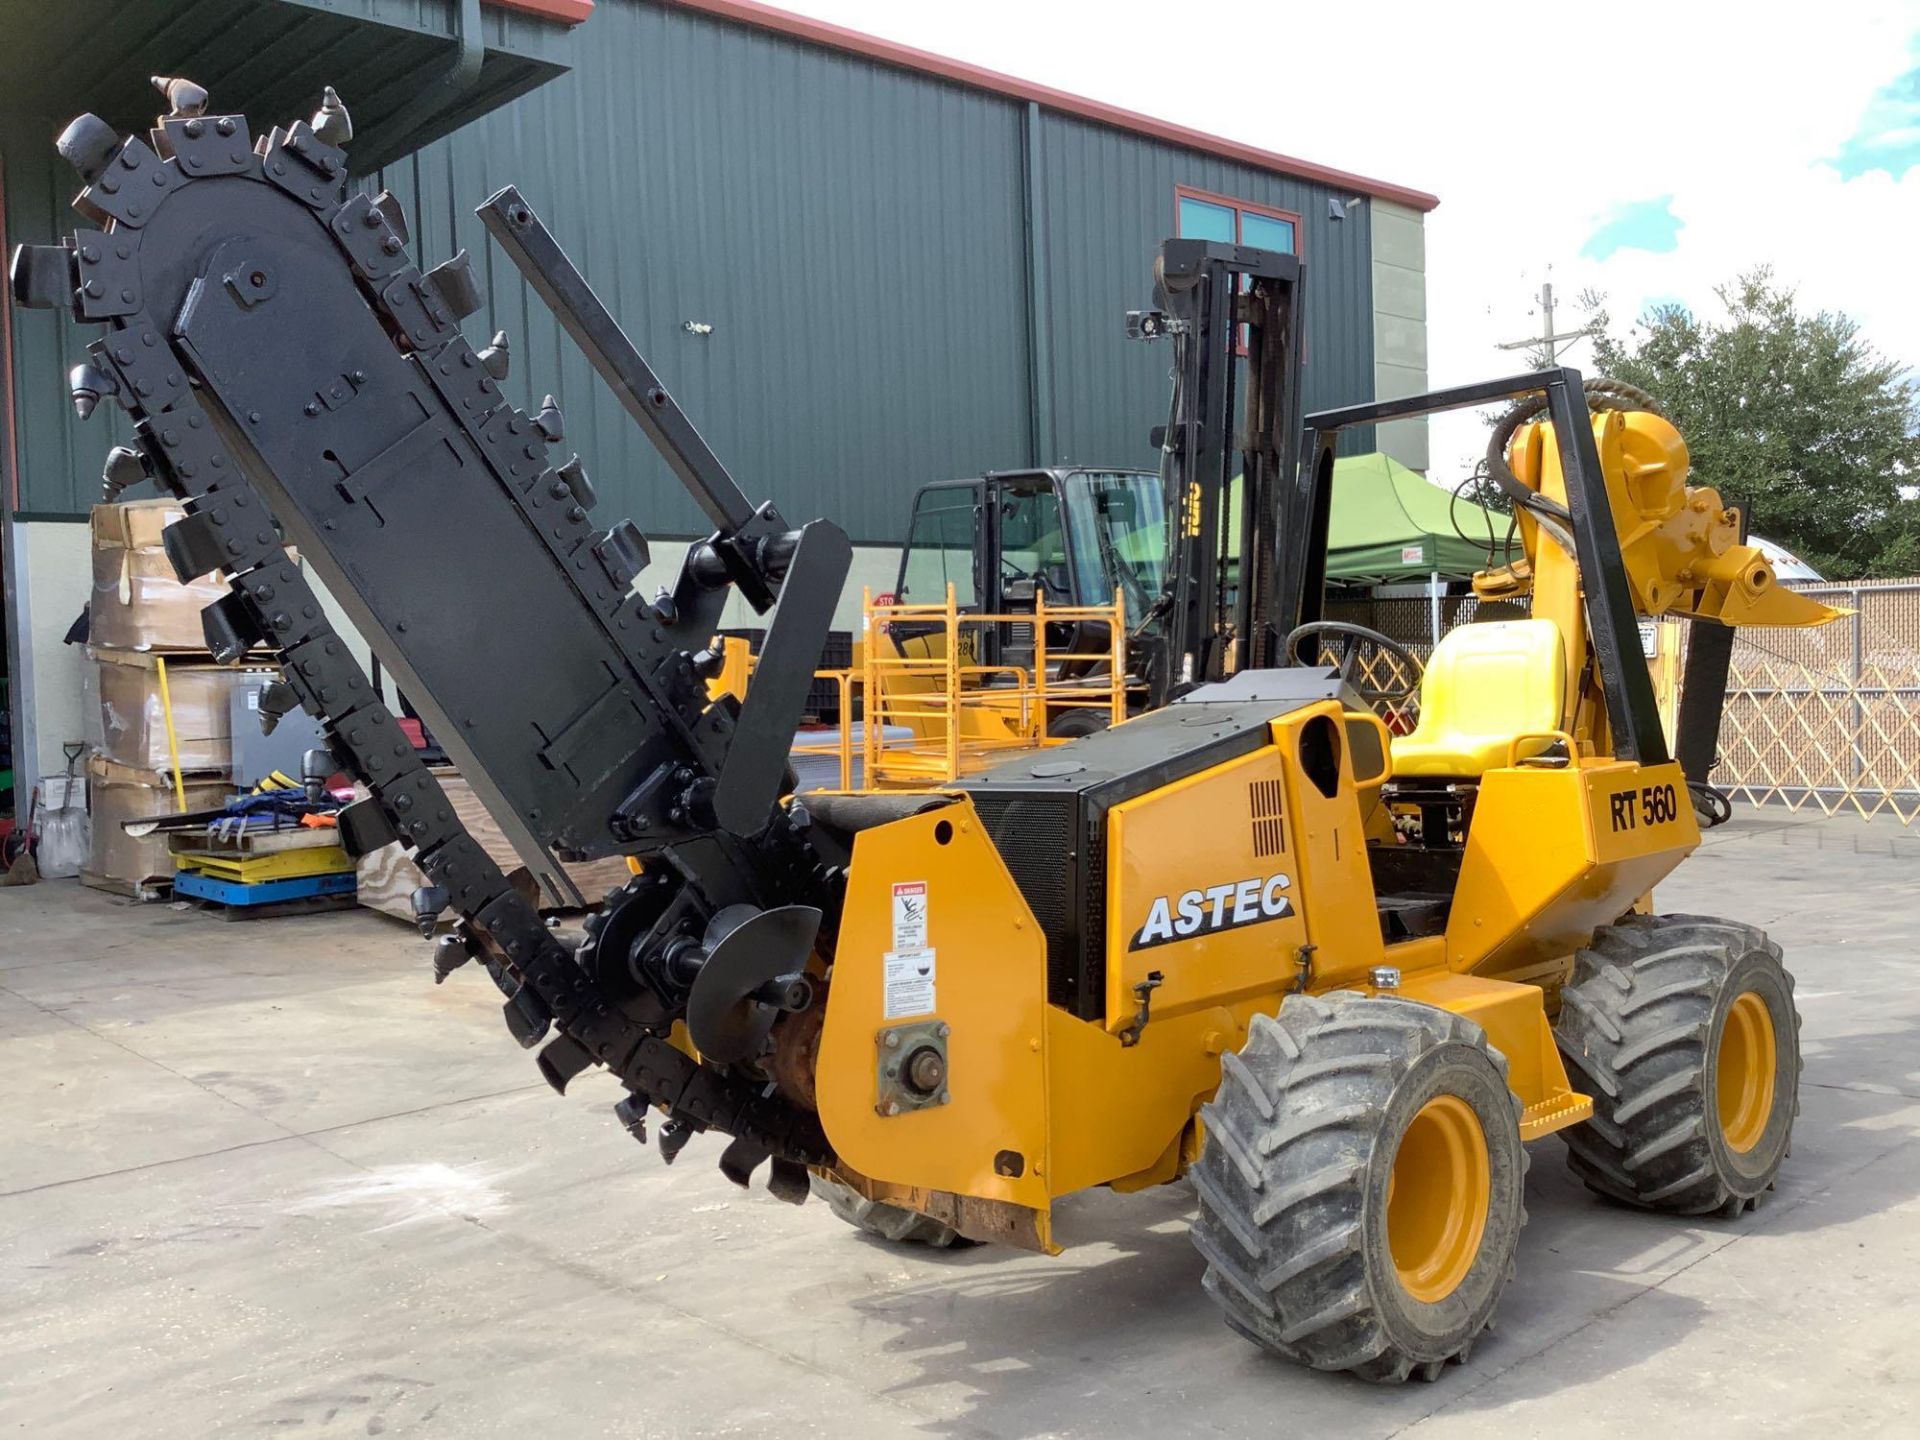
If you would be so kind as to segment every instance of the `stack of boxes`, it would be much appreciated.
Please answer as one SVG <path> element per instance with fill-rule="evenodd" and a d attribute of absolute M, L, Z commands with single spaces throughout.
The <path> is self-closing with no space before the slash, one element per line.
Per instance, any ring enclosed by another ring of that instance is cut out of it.
<path fill-rule="evenodd" d="M 176 578 L 162 548 L 161 531 L 185 512 L 170 499 L 95 506 L 91 513 L 93 578 L 90 617 L 88 718 L 90 728 L 91 856 L 82 881 L 113 892 L 151 899 L 171 884 L 175 867 L 164 834 L 134 840 L 123 833 L 121 821 L 176 811 L 218 808 L 233 793 L 232 698 L 236 687 L 260 681 L 270 673 L 217 666 L 205 649 L 200 611 L 225 593 L 225 585 L 211 575 L 183 585 Z M 181 785 L 172 783 L 177 764 Z"/>

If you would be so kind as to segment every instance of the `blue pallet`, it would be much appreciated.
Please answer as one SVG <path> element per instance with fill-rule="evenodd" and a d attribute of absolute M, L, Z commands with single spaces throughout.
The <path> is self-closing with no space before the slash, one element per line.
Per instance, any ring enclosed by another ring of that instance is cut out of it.
<path fill-rule="evenodd" d="M 189 871 L 181 871 L 176 874 L 173 887 L 176 895 L 205 899 L 232 906 L 253 906 L 289 900 L 353 893 L 356 888 L 356 877 L 352 872 L 296 877 L 248 884 L 220 879 Z"/>

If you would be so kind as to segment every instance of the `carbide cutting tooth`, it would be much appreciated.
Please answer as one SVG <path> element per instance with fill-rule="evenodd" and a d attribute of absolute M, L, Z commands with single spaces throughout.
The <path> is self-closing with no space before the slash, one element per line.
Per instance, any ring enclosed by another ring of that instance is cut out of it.
<path fill-rule="evenodd" d="M 336 147 L 344 147 L 353 138 L 353 127 L 350 114 L 333 86 L 325 86 L 320 106 L 309 123 L 316 136 L 326 144 Z"/>
<path fill-rule="evenodd" d="M 150 467 L 142 452 L 130 446 L 121 445 L 111 448 L 106 459 L 102 477 L 104 499 L 114 501 L 126 490 L 150 478 Z"/>
<path fill-rule="evenodd" d="M 497 382 L 502 382 L 507 378 L 510 367 L 510 345 L 506 331 L 500 330 L 495 332 L 489 344 L 479 352 L 478 359 L 488 375 Z"/>
<path fill-rule="evenodd" d="M 641 1096 L 630 1094 L 615 1105 L 615 1113 L 625 1129 L 641 1144 L 647 1144 L 647 1103 Z"/>
<path fill-rule="evenodd" d="M 188 79 L 176 77 L 152 76 L 151 83 L 166 99 L 173 118 L 193 118 L 204 114 L 210 97 L 205 88 Z"/>
<path fill-rule="evenodd" d="M 456 969 L 473 959 L 473 951 L 458 934 L 450 934 L 441 937 L 436 943 L 433 958 L 434 984 L 440 984 Z"/>
<path fill-rule="evenodd" d="M 73 366 L 69 373 L 69 390 L 77 417 L 83 421 L 88 419 L 103 396 L 111 396 L 118 393 L 118 386 L 112 376 L 90 364 L 83 363 Z"/>

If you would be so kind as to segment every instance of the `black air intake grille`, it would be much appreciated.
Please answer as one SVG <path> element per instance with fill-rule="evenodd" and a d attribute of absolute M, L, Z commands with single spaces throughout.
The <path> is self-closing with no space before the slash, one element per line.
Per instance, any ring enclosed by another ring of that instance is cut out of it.
<path fill-rule="evenodd" d="M 1249 783 L 1248 790 L 1251 821 L 1253 854 L 1260 858 L 1283 854 L 1285 850 L 1285 835 L 1282 781 L 1275 779 Z"/>
<path fill-rule="evenodd" d="M 1078 928 L 1075 911 L 1075 820 L 1079 806 L 1075 794 L 1018 794 L 975 791 L 971 796 L 990 837 L 1041 928 L 1047 945 L 1048 1001 L 1072 1009 L 1078 985 Z"/>
<path fill-rule="evenodd" d="M 1098 815 L 1087 825 L 1085 835 L 1085 859 L 1078 871 L 1083 888 L 1080 908 L 1085 918 L 1079 929 L 1079 961 L 1074 1002 L 1070 1008 L 1082 1019 L 1101 1019 L 1106 1010 L 1106 953 L 1107 919 L 1105 906 L 1107 863 L 1105 841 L 1105 817 Z"/>

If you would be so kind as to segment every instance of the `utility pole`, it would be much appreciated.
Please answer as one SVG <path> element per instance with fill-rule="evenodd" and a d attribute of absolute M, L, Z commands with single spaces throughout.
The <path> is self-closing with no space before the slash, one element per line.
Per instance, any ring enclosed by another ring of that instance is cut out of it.
<path fill-rule="evenodd" d="M 1497 348 L 1505 350 L 1530 350 L 1539 369 L 1547 369 L 1558 365 L 1562 348 L 1599 333 L 1599 327 L 1590 324 L 1571 331 L 1557 333 L 1554 327 L 1555 300 L 1552 282 L 1543 282 L 1538 298 L 1543 318 L 1543 329 L 1540 336 L 1498 344 Z"/>

